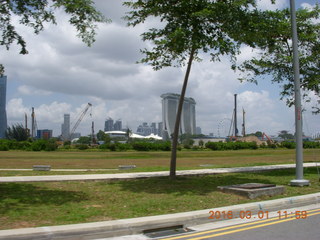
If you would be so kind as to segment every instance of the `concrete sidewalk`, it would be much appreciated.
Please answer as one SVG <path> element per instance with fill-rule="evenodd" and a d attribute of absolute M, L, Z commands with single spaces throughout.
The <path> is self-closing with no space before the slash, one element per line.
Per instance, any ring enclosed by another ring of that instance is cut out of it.
<path fill-rule="evenodd" d="M 95 180 L 110 181 L 136 179 L 156 177 L 160 177 L 169 176 L 169 171 L 160 171 L 158 172 L 140 172 L 128 173 L 106 174 L 93 174 L 71 175 L 58 175 L 36 176 L 26 176 L 4 177 L 0 177 L 0 183 L 19 182 L 39 182 L 62 181 L 84 181 L 88 180 L 95 181 Z M 254 172 L 275 170 L 280 169 L 291 169 L 297 166 L 294 164 L 284 164 L 280 165 L 275 165 L 257 166 L 247 167 L 225 168 L 200 169 L 196 170 L 188 170 L 178 171 L 175 173 L 179 176 L 189 176 L 210 175 L 226 173 Z M 304 163 L 304 167 L 314 167 L 318 165 L 314 162 L 312 163 Z"/>

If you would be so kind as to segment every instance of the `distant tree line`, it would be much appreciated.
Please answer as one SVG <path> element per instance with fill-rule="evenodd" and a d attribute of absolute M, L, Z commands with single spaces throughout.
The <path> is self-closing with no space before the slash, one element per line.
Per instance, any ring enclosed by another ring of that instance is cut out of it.
<path fill-rule="evenodd" d="M 55 150 L 64 151 L 82 150 L 105 151 L 171 151 L 171 141 L 147 140 L 133 140 L 127 143 L 117 142 L 118 141 L 92 145 L 91 144 L 77 143 L 65 142 L 62 146 L 57 139 L 53 138 L 48 140 L 31 140 L 21 141 L 5 139 L 0 139 L 0 151 L 16 150 L 29 151 L 57 151 Z M 255 142 L 250 142 L 230 141 L 228 142 L 207 142 L 206 144 L 199 142 L 199 145 L 179 144 L 178 149 L 179 151 L 184 150 L 211 150 L 215 151 L 236 150 L 250 149 L 254 150 L 258 149 L 271 148 L 273 149 L 278 148 L 295 149 L 295 142 L 291 141 L 285 141 L 277 143 L 268 142 L 259 145 Z M 305 141 L 303 144 L 304 149 L 313 148 L 320 148 L 320 142 Z"/>

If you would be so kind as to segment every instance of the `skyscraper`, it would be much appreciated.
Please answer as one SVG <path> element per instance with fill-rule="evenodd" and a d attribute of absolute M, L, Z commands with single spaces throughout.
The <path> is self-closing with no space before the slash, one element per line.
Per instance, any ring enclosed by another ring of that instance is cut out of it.
<path fill-rule="evenodd" d="M 64 114 L 64 122 L 61 126 L 61 133 L 62 139 L 70 139 L 70 114 Z"/>
<path fill-rule="evenodd" d="M 5 132 L 7 128 L 7 123 L 6 106 L 6 91 L 7 77 L 5 76 L 0 76 L 0 138 L 5 138 Z"/>
<path fill-rule="evenodd" d="M 105 130 L 105 132 L 108 131 L 113 131 L 114 129 L 114 120 L 112 118 L 108 118 L 105 122 L 104 132 Z"/>
<path fill-rule="evenodd" d="M 113 128 L 114 126 L 114 131 L 122 131 L 122 122 L 120 119 L 115 122 Z"/>
<path fill-rule="evenodd" d="M 163 129 L 163 139 L 170 139 L 174 131 L 175 122 L 176 118 L 180 96 L 179 94 L 168 93 L 161 95 L 162 101 L 162 107 Z M 190 134 L 196 134 L 196 126 L 195 107 L 196 103 L 193 98 L 184 98 L 184 100 L 181 118 L 180 125 L 180 129 L 179 134 L 189 133 Z"/>

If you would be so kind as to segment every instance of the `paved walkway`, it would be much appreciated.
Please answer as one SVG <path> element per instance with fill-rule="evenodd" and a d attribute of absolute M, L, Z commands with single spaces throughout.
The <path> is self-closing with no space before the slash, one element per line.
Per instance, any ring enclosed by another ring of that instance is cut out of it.
<path fill-rule="evenodd" d="M 93 174 L 71 175 L 57 175 L 35 176 L 20 176 L 4 177 L 0 177 L 0 183 L 19 182 L 38 182 L 61 181 L 76 181 L 97 180 L 112 181 L 119 180 L 136 179 L 143 178 L 158 177 L 169 176 L 169 171 L 161 171 L 157 172 L 142 172 L 128 173 L 106 174 Z M 280 165 L 275 165 L 257 166 L 247 167 L 225 168 L 202 169 L 194 170 L 186 170 L 178 171 L 175 173 L 179 176 L 186 176 L 209 175 L 228 173 L 251 172 L 265 171 L 281 169 L 291 169 L 297 166 L 294 164 L 284 164 Z M 304 167 L 313 167 L 317 166 L 317 163 L 313 162 L 314 163 L 304 163 Z M 70 171 L 74 171 L 72 168 Z M 319 168 L 320 164 L 318 163 Z"/>

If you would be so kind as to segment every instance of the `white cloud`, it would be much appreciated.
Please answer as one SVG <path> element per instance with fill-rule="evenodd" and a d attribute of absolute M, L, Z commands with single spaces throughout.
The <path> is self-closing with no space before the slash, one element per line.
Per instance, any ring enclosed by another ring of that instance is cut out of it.
<path fill-rule="evenodd" d="M 38 95 L 43 96 L 47 96 L 52 94 L 51 92 L 43 90 L 32 88 L 34 87 L 30 87 L 26 85 L 22 85 L 18 87 L 18 90 L 19 94 L 32 96 L 36 96 Z"/>
<path fill-rule="evenodd" d="M 24 106 L 22 98 L 14 98 L 9 100 L 6 107 L 7 111 L 7 116 L 9 120 L 9 122 L 22 122 L 23 118 L 24 120 L 24 115 L 29 112 L 29 108 Z"/>
<path fill-rule="evenodd" d="M 23 56 L 18 54 L 18 48 L 13 46 L 10 52 L 4 51 L 0 56 L 0 62 L 4 63 L 9 80 L 7 84 L 18 85 L 8 97 L 9 101 L 7 106 L 8 118 L 11 122 L 17 121 L 22 122 L 26 111 L 30 116 L 31 109 L 34 105 L 39 128 L 52 128 L 56 136 L 60 134 L 60 128 L 63 121 L 63 114 L 70 113 L 73 123 L 89 101 L 93 104 L 91 117 L 87 114 L 77 129 L 85 135 L 90 133 L 91 124 L 94 120 L 96 132 L 104 127 L 104 122 L 107 117 L 122 119 L 124 127 L 128 126 L 135 131 L 137 126 L 143 122 L 161 122 L 161 94 L 168 92 L 180 93 L 184 74 L 185 68 L 166 68 L 156 72 L 150 66 L 134 63 L 142 57 L 138 50 L 148 45 L 140 39 L 140 33 L 149 26 L 154 25 L 156 21 L 134 28 L 127 28 L 121 17 L 124 13 L 125 9 L 118 0 L 109 0 L 107 5 L 104 1 L 95 1 L 98 7 L 114 20 L 112 24 L 100 25 L 96 41 L 92 48 L 86 47 L 76 36 L 76 30 L 67 22 L 68 18 L 62 12 L 58 12 L 58 26 L 46 24 L 46 30 L 39 35 L 35 35 L 28 29 L 24 27 L 19 27 L 28 44 L 29 55 Z M 287 109 L 278 99 L 273 99 L 269 86 L 247 90 L 246 84 L 242 84 L 237 80 L 238 75 L 230 69 L 230 63 L 223 58 L 221 62 L 209 62 L 209 56 L 203 56 L 203 62 L 193 64 L 191 72 L 187 95 L 196 99 L 197 125 L 202 127 L 204 133 L 213 132 L 217 134 L 219 128 L 229 129 L 233 108 L 233 94 L 238 93 L 240 107 L 244 106 L 247 112 L 247 129 L 252 132 L 260 130 L 273 133 L 292 125 L 291 115 L 292 111 Z M 259 1 L 259 6 L 264 9 L 280 8 L 284 6 L 286 1 L 282 0 L 278 1 L 276 5 L 272 5 L 270 0 Z M 253 56 L 258 53 L 250 48 L 244 47 L 238 59 L 242 61 Z M 311 126 L 318 126 L 315 120 L 311 119 Z"/>
<path fill-rule="evenodd" d="M 258 0 L 257 2 L 258 8 L 260 8 L 262 10 L 273 10 L 280 9 L 286 7 L 288 3 L 287 2 L 286 0 L 278 0 L 274 3 L 276 4 L 272 4 L 271 0 Z"/>

